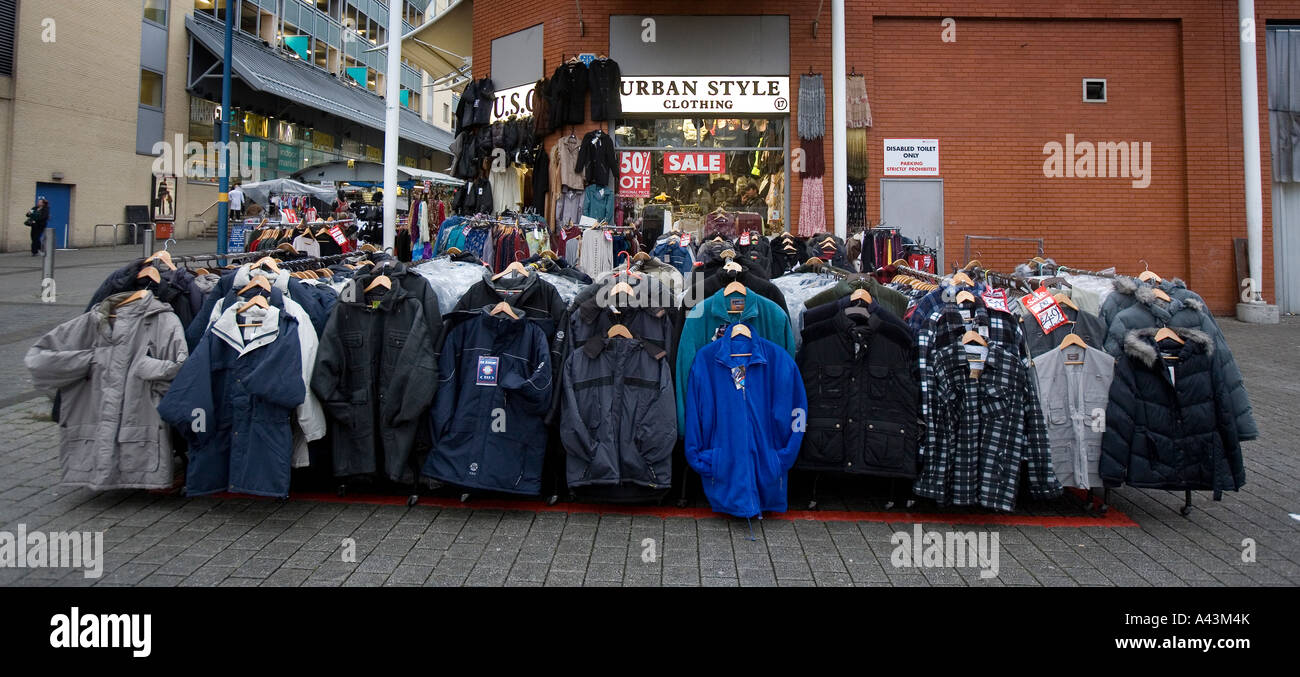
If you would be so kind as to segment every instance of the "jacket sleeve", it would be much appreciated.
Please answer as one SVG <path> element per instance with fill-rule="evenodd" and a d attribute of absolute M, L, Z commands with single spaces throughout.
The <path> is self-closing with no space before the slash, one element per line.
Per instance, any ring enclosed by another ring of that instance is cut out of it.
<path fill-rule="evenodd" d="M 200 310 L 195 316 L 186 329 L 185 336 L 187 344 L 192 352 L 195 349 L 218 313 L 217 306 L 231 288 L 233 281 L 233 273 L 223 276 L 206 298 Z"/>
<path fill-rule="evenodd" d="M 777 436 L 773 443 L 782 471 L 789 471 L 795 464 L 806 429 L 808 413 L 808 403 L 802 378 L 793 359 L 781 355 L 773 362 L 779 366 L 774 371 L 772 411 L 774 418 L 773 430 Z"/>
<path fill-rule="evenodd" d="M 557 389 L 562 392 L 559 430 L 562 444 L 568 453 L 582 460 L 591 460 L 593 446 L 583 414 L 579 407 L 573 386 L 575 366 L 571 357 L 566 362 L 562 372 L 561 387 Z"/>
<path fill-rule="evenodd" d="M 435 392 L 436 363 L 434 357 L 433 342 L 428 333 L 428 327 L 423 317 L 423 312 L 415 313 L 415 320 L 396 363 L 405 367 L 396 371 L 396 376 L 386 385 L 385 404 L 392 411 L 380 412 L 385 423 L 398 424 L 415 421 L 430 408 Z M 412 299 L 409 303 L 418 305 L 418 301 Z"/>
<path fill-rule="evenodd" d="M 685 321 L 676 357 L 675 384 L 677 412 L 677 428 L 682 435 L 687 430 L 685 418 L 685 409 L 687 389 L 694 359 L 701 346 L 698 336 L 700 323 L 704 322 L 703 313 L 694 308 Z"/>
<path fill-rule="evenodd" d="M 206 340 L 200 342 L 181 366 L 168 391 L 157 406 L 161 420 L 169 424 L 185 438 L 191 448 L 203 446 L 211 435 L 219 428 L 214 400 L 212 394 L 210 349 L 212 338 L 209 334 Z M 196 412 L 201 412 L 207 426 L 194 426 Z"/>
<path fill-rule="evenodd" d="M 93 343 L 88 345 L 84 338 L 93 329 L 84 325 L 96 322 L 95 316 L 86 314 L 59 325 L 40 338 L 26 353 L 24 363 L 31 373 L 34 387 L 53 390 L 72 385 L 89 377 L 95 354 Z"/>
<path fill-rule="evenodd" d="M 658 391 L 653 399 L 647 406 L 645 415 L 637 424 L 636 442 L 641 453 L 647 459 L 670 458 L 677 440 L 676 430 L 671 425 L 675 409 L 672 370 L 672 365 L 665 360 L 659 360 Z"/>
<path fill-rule="evenodd" d="M 326 423 L 323 407 L 310 389 L 319 345 L 318 334 L 307 317 L 305 309 L 294 309 L 295 302 L 291 299 L 287 299 L 283 302 L 287 310 L 296 320 L 296 337 L 299 348 L 298 362 L 299 372 L 299 381 L 303 386 L 303 397 L 295 412 L 299 427 L 308 441 L 322 439 L 326 432 Z M 305 447 L 300 447 L 294 463 L 301 463 L 303 467 L 308 463 Z"/>
<path fill-rule="evenodd" d="M 1023 426 L 1026 442 L 1022 455 L 1026 462 L 1031 496 L 1040 499 L 1050 499 L 1060 495 L 1062 488 L 1054 470 L 1047 428 L 1034 375 L 1026 366 L 1022 388 L 1023 410 Z"/>
<path fill-rule="evenodd" d="M 585 137 L 580 146 L 579 152 L 575 163 L 574 170 L 577 174 L 584 176 L 584 168 L 593 160 L 592 155 L 592 146 Z"/>
<path fill-rule="evenodd" d="M 1133 446 L 1144 442 L 1136 439 L 1137 425 L 1136 411 L 1139 405 L 1136 401 L 1135 377 L 1127 359 L 1120 359 L 1116 365 L 1105 416 L 1106 429 L 1103 435 L 1099 465 L 1099 472 L 1105 487 L 1117 487 L 1122 485 L 1127 477 Z"/>
<path fill-rule="evenodd" d="M 460 354 L 463 348 L 466 322 L 462 322 L 452 327 L 444 327 L 445 335 L 437 356 L 438 364 L 438 376 L 437 387 L 434 398 L 434 405 L 431 416 L 435 442 L 445 436 L 455 415 L 458 396 L 458 385 L 460 376 L 458 372 Z"/>
<path fill-rule="evenodd" d="M 288 331 L 282 332 L 271 345 L 275 353 L 256 366 L 246 380 L 249 392 L 269 403 L 291 409 L 297 409 L 304 401 L 308 394 L 305 381 L 303 379 L 303 349 L 300 344 L 299 333 L 297 327 L 290 327 Z M 312 348 L 314 354 L 315 348 L 314 344 Z M 299 324 L 296 320 L 292 324 Z"/>
<path fill-rule="evenodd" d="M 706 479 L 712 477 L 713 461 L 715 451 L 711 445 L 714 438 L 714 395 L 705 360 L 700 360 L 689 367 L 690 372 L 689 389 L 685 396 L 689 401 L 689 405 L 683 426 L 684 431 L 684 450 L 686 459 L 691 468 Z M 684 408 L 679 405 L 679 416 Z"/>
<path fill-rule="evenodd" d="M 316 354 L 316 360 L 312 370 L 310 384 L 312 393 L 332 419 L 345 422 L 351 422 L 351 405 L 349 395 L 346 391 L 345 379 L 347 354 L 344 348 L 339 331 L 339 325 L 342 321 L 341 312 L 336 312 L 331 315 L 322 334 Z"/>
<path fill-rule="evenodd" d="M 1200 329 L 1210 335 L 1214 339 L 1215 351 L 1213 358 L 1214 373 L 1222 380 L 1227 394 L 1230 408 L 1236 420 L 1235 425 L 1239 441 L 1250 441 L 1258 438 L 1258 427 L 1253 415 L 1253 410 L 1244 383 L 1244 379 L 1221 331 L 1208 312 L 1200 312 L 1202 323 Z"/>
<path fill-rule="evenodd" d="M 545 336 L 540 328 L 530 325 L 525 333 L 531 343 L 528 353 L 529 358 L 526 367 L 526 373 L 511 369 L 502 371 L 500 386 L 514 395 L 524 400 L 526 410 L 542 416 L 550 409 L 553 378 L 553 369 L 550 363 L 550 353 Z"/>
<path fill-rule="evenodd" d="M 1238 426 L 1240 418 L 1234 408 L 1235 403 L 1232 390 L 1222 371 L 1213 368 L 1211 376 L 1214 387 L 1217 424 L 1217 431 L 1220 436 L 1224 455 L 1223 459 L 1215 459 L 1214 484 L 1216 490 L 1215 499 L 1219 497 L 1218 490 L 1239 490 L 1245 483 L 1245 474 L 1243 458 L 1240 442 L 1242 438 Z"/>

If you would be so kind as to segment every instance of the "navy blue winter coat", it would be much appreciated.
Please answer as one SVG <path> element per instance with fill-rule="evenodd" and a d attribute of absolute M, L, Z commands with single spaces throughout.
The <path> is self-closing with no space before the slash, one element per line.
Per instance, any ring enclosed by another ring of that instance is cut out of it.
<path fill-rule="evenodd" d="M 713 510 L 745 518 L 759 516 L 764 511 L 784 512 L 787 507 L 787 473 L 796 461 L 806 428 L 807 404 L 805 389 L 794 360 L 783 347 L 759 337 L 731 336 L 733 324 L 727 327 L 725 335 L 700 349 L 691 367 L 686 400 L 685 457 L 692 468 L 701 475 L 706 496 Z"/>
<path fill-rule="evenodd" d="M 251 266 L 245 266 L 232 272 L 224 274 L 216 286 L 208 295 L 201 309 L 186 329 L 186 341 L 191 350 L 198 344 L 208 326 L 209 318 L 218 301 L 225 298 L 232 288 L 237 278 L 246 284 L 248 276 L 246 270 Z M 322 305 L 321 293 L 296 278 L 289 277 L 287 272 L 281 272 L 287 282 L 275 285 L 282 291 L 287 291 L 289 297 L 300 305 L 310 318 L 317 335 L 321 334 L 328 319 L 329 309 Z M 234 289 L 242 288 L 243 283 Z"/>
<path fill-rule="evenodd" d="M 547 435 L 543 420 L 552 399 L 552 369 L 545 331 L 518 309 L 519 320 L 504 314 L 492 316 L 488 306 L 469 313 L 469 318 L 447 317 L 449 328 L 439 357 L 438 372 L 440 377 L 432 415 L 435 445 L 425 464 L 423 474 L 445 482 L 471 488 L 534 495 L 541 493 L 540 479 Z"/>
<path fill-rule="evenodd" d="M 163 420 L 176 428 L 189 443 L 186 495 L 199 495 L 225 491 L 283 498 L 289 494 L 291 460 L 294 448 L 291 426 L 295 409 L 307 396 L 301 373 L 301 357 L 297 321 L 284 311 L 281 291 L 272 288 L 270 308 L 263 317 L 253 311 L 239 319 L 231 306 L 200 339 L 157 408 Z M 261 321 L 264 325 L 252 329 L 248 337 L 237 324 Z"/>

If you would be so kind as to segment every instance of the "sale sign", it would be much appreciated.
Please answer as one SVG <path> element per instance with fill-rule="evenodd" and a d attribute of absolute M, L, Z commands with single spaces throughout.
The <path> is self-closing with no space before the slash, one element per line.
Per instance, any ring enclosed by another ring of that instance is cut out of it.
<path fill-rule="evenodd" d="M 620 154 L 619 184 L 617 193 L 619 196 L 649 198 L 651 194 L 650 182 L 651 178 L 650 152 L 629 152 L 625 151 Z"/>
<path fill-rule="evenodd" d="M 706 152 L 664 152 L 664 174 L 719 174 L 725 172 L 726 165 L 724 153 Z"/>

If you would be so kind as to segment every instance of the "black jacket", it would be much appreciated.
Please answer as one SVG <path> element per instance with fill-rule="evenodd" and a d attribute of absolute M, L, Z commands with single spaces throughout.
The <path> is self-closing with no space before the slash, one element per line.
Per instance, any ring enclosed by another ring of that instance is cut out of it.
<path fill-rule="evenodd" d="M 617 173 L 618 167 L 612 140 L 605 132 L 598 129 L 587 133 L 583 138 L 574 170 L 584 177 L 587 184 L 606 186 L 617 185 Z"/>
<path fill-rule="evenodd" d="M 596 121 L 613 120 L 621 116 L 621 94 L 620 90 L 621 76 L 619 65 L 611 59 L 596 59 L 588 66 L 589 82 L 591 97 L 591 120 Z"/>
<path fill-rule="evenodd" d="M 457 133 L 471 127 L 490 124 L 492 107 L 495 99 L 495 88 L 491 78 L 482 78 L 468 83 L 463 93 L 457 108 Z"/>
<path fill-rule="evenodd" d="M 552 126 L 557 127 L 564 125 L 581 125 L 585 120 L 585 100 L 589 85 L 588 67 L 579 61 L 563 64 L 557 68 L 550 79 L 548 91 Z"/>
<path fill-rule="evenodd" d="M 671 458 L 675 440 L 675 398 L 670 363 L 665 349 L 638 339 L 610 338 L 592 337 L 568 357 L 563 370 L 563 399 L 560 435 L 567 453 L 566 474 L 568 487 L 600 487 L 602 496 L 637 495 L 642 487 L 650 489 L 667 489 L 672 483 Z"/>
<path fill-rule="evenodd" d="M 476 181 L 467 182 L 457 189 L 453 197 L 452 208 L 456 214 L 471 216 L 477 214 L 492 214 L 494 208 L 491 187 L 489 181 L 485 178 L 481 178 Z"/>
<path fill-rule="evenodd" d="M 388 291 L 367 296 L 378 301 L 378 308 L 365 303 L 341 302 L 335 306 L 321 338 L 311 382 L 312 391 L 319 398 L 333 425 L 333 471 L 336 476 L 380 474 L 394 481 L 412 483 L 419 461 L 428 450 L 428 434 L 421 435 L 421 427 L 428 428 L 428 411 L 433 401 L 436 373 L 433 325 L 426 316 L 424 302 L 397 283 Z M 416 443 L 423 436 L 423 446 Z"/>
<path fill-rule="evenodd" d="M 873 302 L 868 308 L 870 319 L 855 318 L 840 312 L 831 319 L 804 332 L 804 342 L 796 357 L 808 399 L 808 421 L 796 468 L 914 479 L 917 474 L 917 455 L 921 432 L 919 420 L 920 394 L 914 342 L 906 325 Z"/>
<path fill-rule="evenodd" d="M 459 300 L 453 311 L 472 311 L 485 307 L 493 307 L 503 301 L 526 313 L 530 323 L 539 326 L 552 354 L 550 365 L 557 375 L 560 367 L 560 356 L 556 334 L 559 329 L 566 310 L 566 305 L 556 288 L 536 274 L 531 274 L 526 277 L 508 275 L 495 281 L 491 280 L 492 271 L 485 270 L 483 279 L 473 285 Z M 456 318 L 448 317 L 448 325 L 444 331 L 449 333 Z"/>
<path fill-rule="evenodd" d="M 1172 329 L 1186 342 L 1180 345 L 1168 339 L 1157 345 L 1155 341 L 1156 327 L 1128 331 L 1123 342 L 1123 354 L 1116 364 L 1105 420 L 1099 472 L 1106 487 L 1126 485 L 1142 488 L 1172 490 L 1216 490 L 1236 490 L 1245 484 L 1244 469 L 1236 422 L 1226 378 L 1213 359 L 1214 340 L 1203 331 L 1187 328 Z M 1170 353 L 1178 359 L 1164 359 Z"/>
<path fill-rule="evenodd" d="M 449 329 L 438 361 L 440 374 L 432 417 L 436 443 L 423 468 L 424 475 L 465 487 L 532 495 L 541 492 L 541 476 L 547 436 L 542 419 L 551 402 L 553 375 L 543 329 L 522 310 L 518 321 L 505 314 L 489 315 L 490 306 L 469 311 L 453 312 L 448 318 Z"/>
<path fill-rule="evenodd" d="M 776 237 L 770 243 L 770 264 L 768 268 L 771 277 L 777 277 L 785 274 L 794 268 L 804 263 L 810 256 L 804 242 L 787 232 Z M 786 251 L 787 243 L 794 251 Z"/>

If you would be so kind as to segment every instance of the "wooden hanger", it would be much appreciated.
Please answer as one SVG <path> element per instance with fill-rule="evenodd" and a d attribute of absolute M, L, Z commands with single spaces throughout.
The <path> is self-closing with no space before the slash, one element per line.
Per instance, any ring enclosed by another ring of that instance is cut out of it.
<path fill-rule="evenodd" d="M 517 261 L 512 261 L 506 268 L 492 277 L 491 280 L 495 281 L 513 272 L 527 278 L 529 274 L 527 270 Z"/>
<path fill-rule="evenodd" d="M 1154 288 L 1153 295 L 1157 298 L 1167 303 L 1171 303 L 1172 301 L 1171 297 L 1164 290 L 1159 288 Z"/>
<path fill-rule="evenodd" d="M 276 273 L 280 273 L 281 271 L 279 264 L 275 259 L 269 256 L 267 256 L 258 260 L 251 268 L 263 268 L 263 267 Z"/>
<path fill-rule="evenodd" d="M 296 253 L 297 251 L 292 244 L 288 243 L 282 243 L 277 245 L 276 249 L 282 251 L 289 253 Z"/>
<path fill-rule="evenodd" d="M 244 314 L 246 311 L 255 306 L 259 307 L 265 310 L 269 310 L 269 304 L 264 296 L 258 295 L 253 297 L 247 302 L 238 308 L 236 312 L 238 314 Z M 257 325 L 240 325 L 243 326 L 259 326 Z"/>
<path fill-rule="evenodd" d="M 805 260 L 805 265 L 810 266 L 819 266 L 824 265 L 825 262 L 819 257 L 810 257 L 806 262 Z"/>
<path fill-rule="evenodd" d="M 610 292 L 609 297 L 612 298 L 620 294 L 625 294 L 631 296 L 635 296 L 635 291 L 631 285 L 625 281 L 620 281 L 612 287 Z"/>
<path fill-rule="evenodd" d="M 1080 311 L 1075 302 L 1068 296 L 1062 292 L 1059 292 L 1052 297 L 1060 304 L 1067 306 L 1076 311 Z"/>
<path fill-rule="evenodd" d="M 555 252 L 548 248 L 541 251 L 541 256 L 548 259 L 555 260 L 558 258 Z"/>
<path fill-rule="evenodd" d="M 206 268 L 200 268 L 195 271 L 195 275 L 204 275 L 209 274 L 209 270 Z"/>
<path fill-rule="evenodd" d="M 722 269 L 723 271 L 735 273 L 739 273 L 743 271 L 743 269 L 740 264 L 733 260 L 729 259 L 723 266 Z"/>
<path fill-rule="evenodd" d="M 458 248 L 453 246 L 447 249 L 446 252 L 449 255 L 454 256 L 459 255 L 463 252 Z"/>
<path fill-rule="evenodd" d="M 1074 333 L 1070 333 L 1066 335 L 1058 346 L 1058 350 L 1063 350 L 1069 346 L 1073 345 L 1086 350 L 1088 347 L 1081 337 Z"/>
<path fill-rule="evenodd" d="M 492 308 L 489 314 L 495 316 L 504 313 L 513 319 L 518 320 L 519 317 L 509 303 L 502 301 Z"/>
<path fill-rule="evenodd" d="M 175 271 L 176 267 L 173 262 L 171 254 L 165 250 L 159 250 L 146 259 L 146 263 L 156 260 L 162 261 L 165 266 L 170 270 Z"/>
<path fill-rule="evenodd" d="M 156 284 L 161 284 L 161 278 L 157 268 L 150 266 L 146 266 L 141 269 L 137 275 L 137 279 L 144 278 L 151 279 Z"/>
<path fill-rule="evenodd" d="M 255 287 L 259 287 L 267 292 L 271 292 L 271 283 L 265 276 L 257 276 L 252 278 L 249 283 L 239 290 L 238 295 L 242 296 L 242 295 Z"/>
<path fill-rule="evenodd" d="M 130 303 L 144 298 L 148 294 L 148 290 L 138 290 L 116 305 L 115 308 L 120 308 Z M 115 317 L 115 315 L 110 315 L 110 317 Z"/>
<path fill-rule="evenodd" d="M 959 304 L 966 302 L 975 302 L 975 297 L 969 290 L 963 290 L 957 294 L 955 301 Z"/>
<path fill-rule="evenodd" d="M 623 337 L 622 338 L 632 339 L 633 337 L 628 328 L 622 324 L 614 324 L 607 332 L 607 338 Z"/>
<path fill-rule="evenodd" d="M 986 339 L 982 335 L 977 332 L 969 329 L 962 337 L 961 342 L 963 345 L 972 343 L 976 343 L 987 347 L 988 344 Z"/>
<path fill-rule="evenodd" d="M 733 338 L 737 336 L 742 336 L 752 339 L 752 334 L 749 328 L 745 324 L 737 323 L 733 327 L 730 336 Z"/>
<path fill-rule="evenodd" d="M 1165 339 L 1171 339 L 1181 344 L 1185 344 L 1185 340 L 1178 334 L 1168 327 L 1163 327 L 1156 332 L 1154 339 L 1156 344 Z"/>
<path fill-rule="evenodd" d="M 1138 275 L 1138 280 L 1142 282 L 1149 282 L 1154 279 L 1157 282 L 1163 282 L 1162 278 L 1154 272 L 1149 270 L 1149 266 L 1145 260 L 1140 260 L 1144 265 L 1144 271 Z"/>
<path fill-rule="evenodd" d="M 636 262 L 641 262 L 651 259 L 650 255 L 643 251 L 641 251 L 634 255 L 631 261 Z"/>
<path fill-rule="evenodd" d="M 865 289 L 856 289 L 850 297 L 850 302 L 861 301 L 868 304 L 874 302 L 869 292 Z"/>
<path fill-rule="evenodd" d="M 374 266 L 375 264 L 373 260 L 365 259 L 350 267 L 358 268 L 361 266 Z"/>
<path fill-rule="evenodd" d="M 968 286 L 974 286 L 975 284 L 973 280 L 964 272 L 959 271 L 959 272 L 952 276 L 952 281 L 954 285 L 959 284 L 964 284 Z"/>
<path fill-rule="evenodd" d="M 361 251 L 369 252 L 372 253 L 378 251 L 377 247 L 372 244 L 367 243 L 360 246 Z"/>
<path fill-rule="evenodd" d="M 964 270 L 971 270 L 977 267 L 982 267 L 982 263 L 977 259 L 969 261 L 964 268 Z"/>
<path fill-rule="evenodd" d="M 724 289 L 724 296 L 728 296 L 734 293 L 739 293 L 743 295 L 747 294 L 747 290 L 744 284 L 743 284 L 738 281 L 733 281 Z"/>
<path fill-rule="evenodd" d="M 364 294 L 376 288 L 381 286 L 387 290 L 391 290 L 392 286 L 391 279 L 386 275 L 379 275 L 372 280 L 363 291 Z"/>

